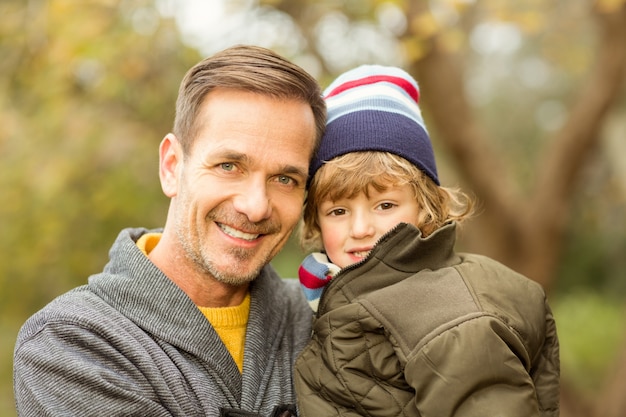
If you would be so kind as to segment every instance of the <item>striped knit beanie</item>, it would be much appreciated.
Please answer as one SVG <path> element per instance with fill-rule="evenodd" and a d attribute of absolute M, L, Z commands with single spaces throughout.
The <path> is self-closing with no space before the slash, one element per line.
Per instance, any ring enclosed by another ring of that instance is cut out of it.
<path fill-rule="evenodd" d="M 407 73 L 400 68 L 376 65 L 364 65 L 348 71 L 339 76 L 324 92 L 328 113 L 326 131 L 319 148 L 311 163 L 310 174 L 311 179 L 324 162 L 347 153 L 358 151 L 380 151 L 392 153 L 404 158 L 414 164 L 438 185 L 440 185 L 432 145 L 418 105 L 420 92 L 417 82 Z"/>

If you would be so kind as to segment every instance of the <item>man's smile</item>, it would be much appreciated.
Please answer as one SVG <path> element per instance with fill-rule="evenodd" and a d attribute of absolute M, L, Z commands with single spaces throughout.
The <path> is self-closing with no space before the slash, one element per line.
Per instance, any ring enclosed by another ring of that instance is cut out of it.
<path fill-rule="evenodd" d="M 248 233 L 238 230 L 226 225 L 221 223 L 217 223 L 218 227 L 227 235 L 235 238 L 242 239 L 248 241 L 252 241 L 258 238 L 261 234 L 256 234 Z"/>

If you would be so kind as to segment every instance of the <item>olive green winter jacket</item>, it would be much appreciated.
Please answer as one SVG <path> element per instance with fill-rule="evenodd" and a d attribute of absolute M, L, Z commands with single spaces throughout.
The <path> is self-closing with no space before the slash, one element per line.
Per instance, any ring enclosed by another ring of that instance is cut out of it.
<path fill-rule="evenodd" d="M 402 224 L 382 238 L 365 261 L 341 271 L 325 288 L 314 324 L 312 340 L 296 360 L 295 379 L 299 412 L 302 417 L 354 416 L 487 417 L 553 417 L 559 415 L 559 352 L 555 323 L 543 290 L 538 284 L 487 257 L 454 253 L 455 226 L 452 222 L 425 239 L 414 226 Z"/>

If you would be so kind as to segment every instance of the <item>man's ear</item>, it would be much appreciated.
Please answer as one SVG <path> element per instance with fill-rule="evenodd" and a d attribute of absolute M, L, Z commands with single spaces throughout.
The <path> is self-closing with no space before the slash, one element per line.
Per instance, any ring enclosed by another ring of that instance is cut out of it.
<path fill-rule="evenodd" d="M 173 197 L 177 195 L 178 188 L 178 184 L 180 180 L 180 172 L 182 168 L 183 158 L 182 149 L 178 140 L 174 134 L 170 133 L 165 136 L 160 145 L 159 150 L 159 159 L 160 163 L 159 168 L 159 172 L 162 190 L 167 197 Z"/>

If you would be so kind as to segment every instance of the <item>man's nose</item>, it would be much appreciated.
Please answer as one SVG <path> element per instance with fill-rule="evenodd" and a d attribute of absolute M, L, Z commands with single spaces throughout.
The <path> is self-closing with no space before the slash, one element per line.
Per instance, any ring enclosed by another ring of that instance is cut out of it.
<path fill-rule="evenodd" d="M 254 223 L 270 218 L 272 211 L 266 183 L 264 180 L 260 180 L 250 179 L 239 191 L 234 199 L 233 205 L 236 211 L 245 215 L 246 215 L 249 221 Z"/>

